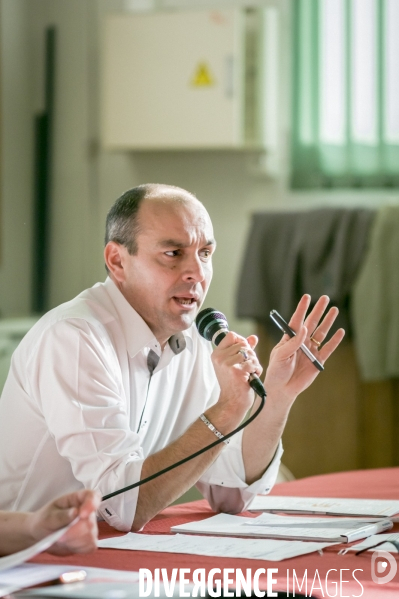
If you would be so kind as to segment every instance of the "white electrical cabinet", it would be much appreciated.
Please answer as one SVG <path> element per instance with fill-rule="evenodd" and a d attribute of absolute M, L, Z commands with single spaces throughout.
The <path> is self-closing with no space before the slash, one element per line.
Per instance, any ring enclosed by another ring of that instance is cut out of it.
<path fill-rule="evenodd" d="M 106 18 L 105 25 L 102 64 L 102 142 L 106 149 L 218 149 L 239 148 L 264 149 L 274 143 L 276 136 L 277 85 L 277 68 L 278 52 L 277 17 L 275 9 L 238 9 L 135 14 L 111 14 Z"/>

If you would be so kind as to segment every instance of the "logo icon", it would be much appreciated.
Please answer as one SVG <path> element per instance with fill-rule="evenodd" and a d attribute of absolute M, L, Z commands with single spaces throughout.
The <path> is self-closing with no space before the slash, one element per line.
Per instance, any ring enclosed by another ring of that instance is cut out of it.
<path fill-rule="evenodd" d="M 371 576 L 374 583 L 381 584 L 385 584 L 391 581 L 395 576 L 397 572 L 397 564 L 395 559 L 389 552 L 383 551 L 376 551 L 372 553 L 371 568 Z"/>

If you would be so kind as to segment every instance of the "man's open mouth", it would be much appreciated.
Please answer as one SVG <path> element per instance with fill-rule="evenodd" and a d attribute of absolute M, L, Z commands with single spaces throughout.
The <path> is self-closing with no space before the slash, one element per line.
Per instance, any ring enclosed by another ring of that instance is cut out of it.
<path fill-rule="evenodd" d="M 176 302 L 177 302 L 182 305 L 187 306 L 189 306 L 196 303 L 196 299 L 194 298 L 175 297 L 174 298 Z"/>

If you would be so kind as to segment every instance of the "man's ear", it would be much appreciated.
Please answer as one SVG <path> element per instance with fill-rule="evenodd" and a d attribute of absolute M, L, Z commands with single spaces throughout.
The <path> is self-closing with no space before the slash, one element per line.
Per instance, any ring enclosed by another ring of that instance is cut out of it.
<path fill-rule="evenodd" d="M 117 282 L 122 283 L 125 281 L 124 261 L 124 255 L 127 251 L 124 246 L 114 241 L 109 241 L 105 247 L 104 252 L 104 257 L 106 265 L 110 273 Z"/>

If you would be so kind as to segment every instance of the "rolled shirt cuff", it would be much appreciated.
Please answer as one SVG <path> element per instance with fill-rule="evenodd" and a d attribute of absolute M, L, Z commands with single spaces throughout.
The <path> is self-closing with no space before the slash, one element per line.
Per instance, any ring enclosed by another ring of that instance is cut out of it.
<path fill-rule="evenodd" d="M 117 530 L 124 532 L 130 532 L 133 524 L 140 487 L 129 490 L 104 501 L 102 501 L 98 509 L 98 514 L 111 526 Z M 111 489 L 110 481 L 107 481 L 107 491 L 100 487 L 99 489 L 103 496 L 140 480 L 142 466 L 145 459 L 136 459 L 129 463 L 124 476 L 120 473 L 120 477 L 116 476 Z M 125 464 L 120 464 L 118 470 L 122 470 Z"/>
<path fill-rule="evenodd" d="M 258 494 L 266 494 L 270 492 L 276 481 L 283 451 L 281 439 L 272 460 L 261 477 L 250 485 L 245 482 L 245 472 L 241 478 L 237 472 L 234 480 L 230 471 L 228 479 L 217 481 L 216 473 L 213 474 L 210 481 L 206 481 L 206 475 L 197 483 L 197 487 L 208 501 L 214 511 L 228 513 L 239 513 L 246 510 L 253 499 Z"/>

